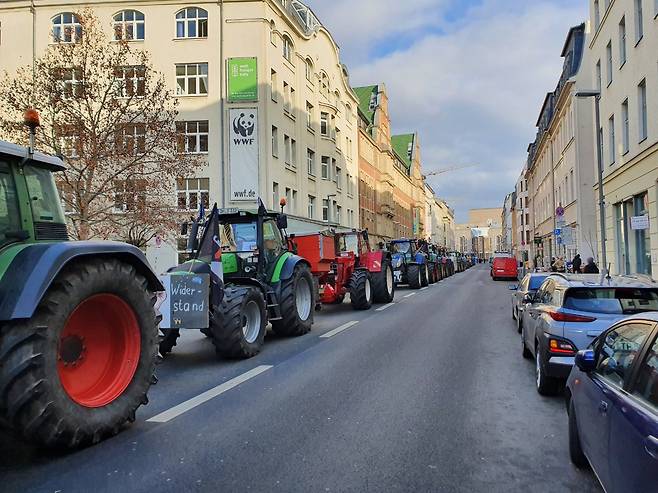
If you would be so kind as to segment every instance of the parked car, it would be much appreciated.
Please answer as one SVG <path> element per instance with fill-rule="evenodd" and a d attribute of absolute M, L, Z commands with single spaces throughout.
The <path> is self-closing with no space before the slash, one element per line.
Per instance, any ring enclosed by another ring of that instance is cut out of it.
<path fill-rule="evenodd" d="M 548 275 L 543 273 L 530 273 L 525 275 L 521 282 L 517 285 L 513 286 L 514 293 L 512 295 L 512 317 L 517 323 L 517 329 L 519 333 L 521 333 L 522 325 L 522 313 L 525 305 L 533 299 L 535 294 Z"/>
<path fill-rule="evenodd" d="M 493 259 L 490 274 L 493 280 L 498 280 L 504 278 L 518 280 L 518 274 L 517 261 L 515 258 L 507 257 L 498 257 Z"/>
<path fill-rule="evenodd" d="M 572 462 L 579 468 L 590 464 L 605 490 L 611 492 L 645 493 L 658 492 L 658 313 L 648 313 L 627 318 L 613 326 L 596 339 L 589 349 L 577 352 L 575 365 L 568 379 L 566 391 L 566 401 L 569 420 L 569 449 Z"/>
<path fill-rule="evenodd" d="M 522 331 L 521 336 L 523 357 L 535 359 L 537 391 L 543 395 L 554 395 L 567 379 L 573 365 L 576 352 L 587 347 L 603 331 L 627 315 L 649 311 L 658 311 L 658 285 L 649 280 L 627 276 L 616 276 L 604 279 L 598 275 L 570 274 L 551 274 L 544 282 L 534 297 L 532 304 L 527 304 L 522 313 Z"/>

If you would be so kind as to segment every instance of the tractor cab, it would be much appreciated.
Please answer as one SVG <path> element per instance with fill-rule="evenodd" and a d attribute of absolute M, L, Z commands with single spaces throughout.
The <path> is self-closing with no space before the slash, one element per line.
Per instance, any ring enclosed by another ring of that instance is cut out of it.
<path fill-rule="evenodd" d="M 351 231 L 339 232 L 335 234 L 336 244 L 336 251 L 341 255 L 351 253 L 356 257 L 361 257 L 366 255 L 372 251 L 369 244 L 369 239 L 367 230 L 357 230 L 355 229 Z"/>
<path fill-rule="evenodd" d="M 62 161 L 58 158 L 38 153 L 31 153 L 25 148 L 0 140 L 0 250 L 17 243 L 43 241 L 62 241 L 68 239 L 65 219 L 55 184 L 53 172 L 65 170 Z"/>

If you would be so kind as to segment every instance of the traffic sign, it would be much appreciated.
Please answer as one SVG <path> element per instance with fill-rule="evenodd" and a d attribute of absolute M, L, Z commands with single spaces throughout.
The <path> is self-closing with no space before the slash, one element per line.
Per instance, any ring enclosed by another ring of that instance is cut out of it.
<path fill-rule="evenodd" d="M 563 207 L 561 206 L 560 206 L 556 208 L 556 214 L 559 218 L 560 217 L 564 216 L 565 211 Z"/>
<path fill-rule="evenodd" d="M 561 232 L 561 229 L 558 228 L 554 230 L 555 237 L 556 236 L 560 236 Z"/>

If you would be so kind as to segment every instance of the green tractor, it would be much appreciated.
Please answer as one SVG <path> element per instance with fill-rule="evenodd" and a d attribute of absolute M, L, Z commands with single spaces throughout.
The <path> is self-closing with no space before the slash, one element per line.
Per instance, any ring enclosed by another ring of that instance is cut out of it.
<path fill-rule="evenodd" d="M 130 245 L 114 242 L 68 241 L 67 229 L 53 174 L 65 168 L 61 160 L 9 143 L 0 141 L 0 423 L 25 440 L 38 446 L 71 448 L 95 443 L 120 431 L 125 423 L 134 421 L 137 407 L 148 402 L 147 391 L 156 380 L 154 374 L 157 355 L 159 317 L 155 308 L 156 293 L 164 289 L 140 250 Z M 38 124 L 38 115 L 31 120 L 31 132 Z"/>
<path fill-rule="evenodd" d="M 165 355 L 173 349 L 182 329 L 199 329 L 211 338 L 219 357 L 235 359 L 252 357 L 261 350 L 269 321 L 275 334 L 283 336 L 301 336 L 311 330 L 316 299 L 315 283 L 307 260 L 289 251 L 286 232 L 287 218 L 284 213 L 269 212 L 261 202 L 257 210 L 219 209 L 215 205 L 206 221 L 202 212 L 189 229 L 188 250 L 193 252 L 193 258 L 169 271 L 172 283 L 185 274 L 205 276 L 208 280 L 209 290 L 195 290 L 203 299 L 190 299 L 185 303 L 177 302 L 177 294 L 168 289 L 167 296 L 173 304 L 202 307 L 206 301 L 207 316 L 204 322 L 193 316 L 189 320 L 196 320 L 186 326 L 185 317 L 191 314 L 179 311 L 171 317 L 164 317 L 175 323 L 160 325 L 164 336 L 160 346 L 160 354 Z M 201 240 L 197 241 L 200 222 L 204 222 Z M 188 233 L 187 226 L 183 225 L 183 234 Z"/>

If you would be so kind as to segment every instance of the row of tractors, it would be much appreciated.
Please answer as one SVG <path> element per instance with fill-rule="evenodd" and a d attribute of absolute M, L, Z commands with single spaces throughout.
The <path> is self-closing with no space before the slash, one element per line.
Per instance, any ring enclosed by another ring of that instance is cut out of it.
<path fill-rule="evenodd" d="M 198 329 L 210 338 L 221 358 L 249 358 L 260 352 L 268 327 L 281 336 L 301 336 L 311 330 L 315 311 L 324 303 L 341 303 L 347 294 L 354 309 L 368 309 L 374 303 L 392 303 L 397 283 L 407 283 L 414 289 L 448 276 L 462 268 L 430 243 L 414 240 L 396 240 L 373 251 L 366 231 L 325 231 L 293 235 L 287 233 L 287 217 L 283 213 L 267 211 L 261 202 L 257 210 L 213 209 L 184 224 L 181 233 L 187 234 L 190 259 L 161 276 L 155 275 L 139 248 L 115 242 L 68 241 L 66 222 L 52 173 L 66 169 L 60 159 L 0 141 L 0 424 L 27 442 L 46 447 L 75 448 L 96 443 L 119 432 L 127 422 L 134 421 L 137 408 L 148 402 L 147 393 L 157 379 L 154 375 L 157 357 L 173 351 L 182 330 Z M 26 121 L 32 136 L 39 123 L 37 114 L 27 112 Z"/>

